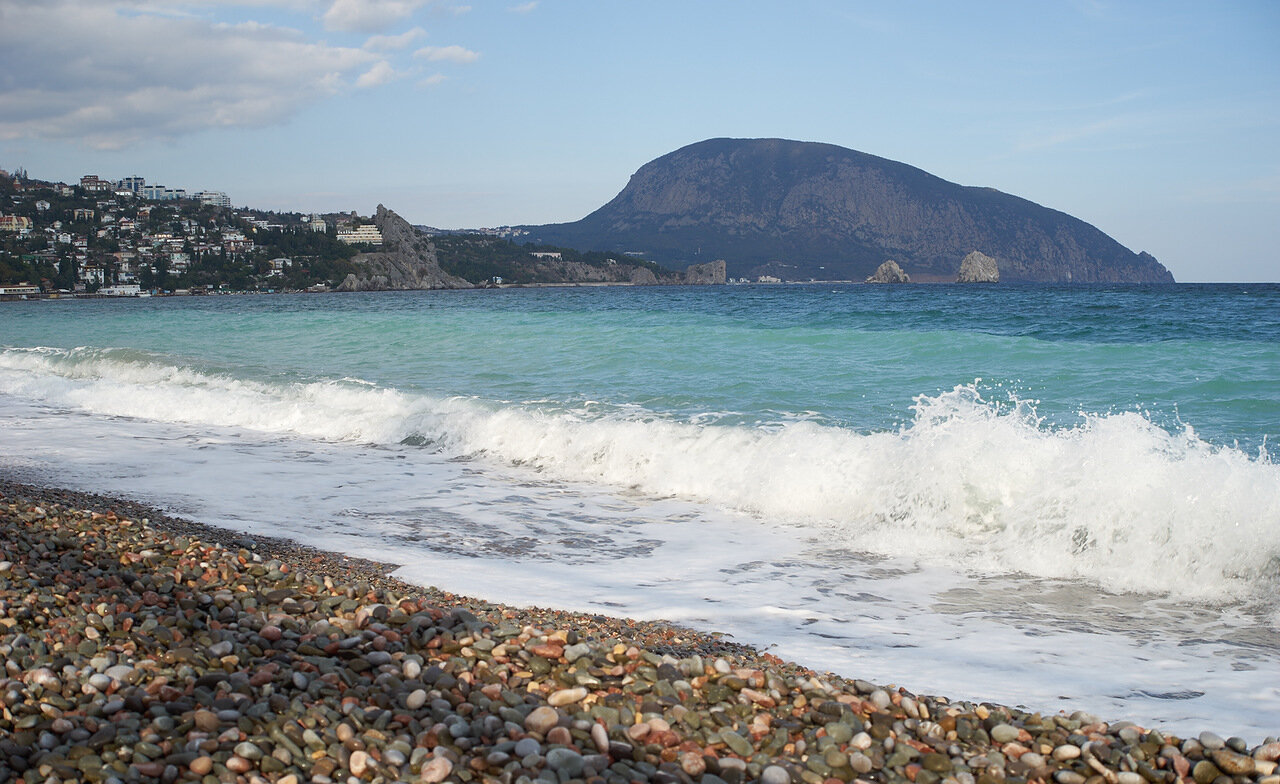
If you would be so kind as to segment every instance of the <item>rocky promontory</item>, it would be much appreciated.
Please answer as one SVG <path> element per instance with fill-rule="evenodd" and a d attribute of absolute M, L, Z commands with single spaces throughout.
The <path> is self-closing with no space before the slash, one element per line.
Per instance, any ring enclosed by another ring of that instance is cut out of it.
<path fill-rule="evenodd" d="M 336 291 L 365 291 L 443 289 L 471 288 L 473 284 L 462 278 L 447 274 L 441 269 L 434 243 L 396 213 L 379 204 L 375 216 L 375 223 L 383 238 L 382 251 L 358 254 L 353 260 L 360 269 L 360 273 L 351 273 L 336 287 Z"/>

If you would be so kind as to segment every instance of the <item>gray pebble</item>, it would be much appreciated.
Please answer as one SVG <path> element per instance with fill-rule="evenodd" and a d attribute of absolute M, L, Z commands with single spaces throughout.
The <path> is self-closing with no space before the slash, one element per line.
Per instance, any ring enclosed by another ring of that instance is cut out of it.
<path fill-rule="evenodd" d="M 522 758 L 534 754 L 539 754 L 541 751 L 541 744 L 535 739 L 526 737 L 516 742 L 514 749 L 515 756 Z"/>
<path fill-rule="evenodd" d="M 785 768 L 777 765 L 770 765 L 763 770 L 760 779 L 761 784 L 790 784 L 791 780 L 791 776 Z"/>

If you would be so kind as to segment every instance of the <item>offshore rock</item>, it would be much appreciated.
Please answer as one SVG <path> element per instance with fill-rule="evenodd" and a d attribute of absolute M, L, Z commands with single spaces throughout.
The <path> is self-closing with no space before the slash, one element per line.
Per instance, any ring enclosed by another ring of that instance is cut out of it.
<path fill-rule="evenodd" d="M 448 274 L 441 269 L 434 243 L 397 214 L 379 204 L 376 211 L 375 222 L 383 237 L 383 250 L 372 253 L 359 254 L 353 260 L 361 272 L 349 274 L 335 290 L 342 291 L 415 290 L 472 288 L 472 284 L 461 278 Z"/>
<path fill-rule="evenodd" d="M 999 281 L 999 270 L 995 259 L 975 250 L 966 255 L 961 263 L 957 279 L 957 283 L 995 283 Z"/>
<path fill-rule="evenodd" d="M 714 285 L 725 284 L 727 280 L 727 265 L 725 260 L 721 259 L 707 263 L 690 265 L 684 273 L 684 283 L 692 285 Z"/>
<path fill-rule="evenodd" d="M 910 283 L 910 276 L 902 269 L 896 261 L 892 260 L 887 260 L 880 265 L 873 274 L 866 279 L 866 283 Z"/>

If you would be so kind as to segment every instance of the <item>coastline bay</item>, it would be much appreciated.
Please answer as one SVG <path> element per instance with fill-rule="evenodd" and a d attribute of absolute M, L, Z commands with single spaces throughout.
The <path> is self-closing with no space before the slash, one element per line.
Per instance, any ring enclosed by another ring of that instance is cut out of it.
<path fill-rule="evenodd" d="M 896 683 L 919 672 L 930 691 L 988 698 L 984 690 L 1005 689 L 1039 711 L 1067 708 L 1201 729 L 1223 727 L 1252 739 L 1276 731 L 1274 594 L 1264 542 L 1280 513 L 1274 464 L 1276 356 L 1275 287 L 1178 287 L 1164 289 L 1027 287 L 977 293 L 944 286 L 885 292 L 852 287 L 551 291 L 235 298 L 235 302 L 64 303 L 58 313 L 23 312 L 3 326 L 4 467 L 52 484 L 134 497 L 236 530 L 322 542 L 330 550 L 407 554 L 401 575 L 417 583 L 454 570 L 449 590 L 598 611 L 612 603 L 628 614 L 721 631 L 813 666 Z M 1116 678 L 1087 686 L 1083 653 Z M 858 669 L 875 659 L 886 677 Z"/>

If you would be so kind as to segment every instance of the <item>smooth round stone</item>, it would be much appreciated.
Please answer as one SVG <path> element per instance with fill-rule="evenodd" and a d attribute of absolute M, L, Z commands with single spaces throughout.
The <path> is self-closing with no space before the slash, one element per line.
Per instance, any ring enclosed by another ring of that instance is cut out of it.
<path fill-rule="evenodd" d="M 369 664 L 376 667 L 391 663 L 393 660 L 391 654 L 384 651 L 370 651 L 364 658 Z"/>
<path fill-rule="evenodd" d="M 1117 778 L 1117 784 L 1141 784 L 1144 780 L 1140 774 L 1129 771 L 1123 771 L 1116 774 Z"/>
<path fill-rule="evenodd" d="M 444 757 L 435 757 L 425 764 L 422 768 L 419 780 L 424 784 L 438 784 L 448 777 L 452 771 L 453 766 L 451 761 Z"/>
<path fill-rule="evenodd" d="M 850 739 L 850 746 L 860 751 L 864 751 L 872 746 L 873 740 L 869 734 L 865 732 L 858 732 Z"/>
<path fill-rule="evenodd" d="M 292 673 L 291 680 L 295 688 L 302 690 L 308 689 L 309 681 L 305 673 L 295 671 Z"/>
<path fill-rule="evenodd" d="M 413 659 L 406 659 L 402 666 L 402 673 L 405 679 L 410 680 L 416 680 L 422 672 L 422 668 L 420 663 Z"/>
<path fill-rule="evenodd" d="M 892 703 L 891 698 L 887 692 L 882 689 L 877 689 L 869 695 L 868 700 L 880 710 L 886 710 Z"/>
<path fill-rule="evenodd" d="M 524 724 L 525 729 L 535 733 L 544 734 L 552 727 L 556 726 L 559 720 L 559 714 L 552 707 L 540 706 L 532 711 L 525 719 Z"/>
<path fill-rule="evenodd" d="M 1019 761 L 1032 768 L 1038 768 L 1043 767 L 1046 763 L 1045 758 L 1040 754 L 1032 752 L 1028 752 L 1020 757 Z"/>
<path fill-rule="evenodd" d="M 951 772 L 953 765 L 951 759 L 944 754 L 938 753 L 927 753 L 921 756 L 921 764 L 924 769 L 936 773 L 947 773 Z"/>
<path fill-rule="evenodd" d="M 203 776 L 211 772 L 213 767 L 213 761 L 211 757 L 205 756 L 198 756 L 189 763 L 188 767 L 191 772 L 201 776 Z"/>
<path fill-rule="evenodd" d="M 1053 778 L 1057 784 L 1085 784 L 1087 778 L 1080 773 L 1067 769 L 1062 769 L 1055 772 Z"/>
<path fill-rule="evenodd" d="M 854 734 L 851 726 L 840 722 L 835 722 L 825 725 L 826 736 L 834 743 L 838 745 L 850 742 Z"/>
<path fill-rule="evenodd" d="M 873 761 L 866 755 L 859 751 L 850 755 L 849 764 L 854 771 L 860 774 L 868 774 L 873 768 Z"/>
<path fill-rule="evenodd" d="M 546 734 L 546 740 L 548 744 L 559 745 L 568 745 L 572 744 L 573 740 L 570 730 L 565 727 L 557 726 L 550 729 Z"/>
<path fill-rule="evenodd" d="M 228 770 L 236 774 L 246 773 L 253 768 L 252 762 L 242 757 L 236 756 L 232 756 L 226 760 L 225 765 Z"/>
<path fill-rule="evenodd" d="M 573 687 L 575 688 L 564 689 L 554 692 L 546 699 L 549 706 L 558 707 L 569 705 L 580 701 L 586 697 L 589 691 L 584 687 Z"/>
<path fill-rule="evenodd" d="M 546 756 L 547 766 L 558 773 L 562 772 L 570 778 L 578 777 L 582 773 L 584 762 L 582 755 L 575 751 L 565 748 L 557 748 L 549 751 Z"/>
<path fill-rule="evenodd" d="M 195 723 L 197 729 L 205 733 L 211 733 L 217 729 L 219 724 L 218 715 L 211 711 L 196 711 L 196 714 L 191 717 L 192 723 Z"/>
<path fill-rule="evenodd" d="M 428 694 L 424 689 L 416 689 L 406 696 L 405 701 L 406 708 L 410 710 L 417 710 L 425 705 L 427 700 Z"/>
<path fill-rule="evenodd" d="M 371 761 L 368 753 L 362 750 L 358 750 L 351 753 L 348 762 L 348 767 L 351 773 L 357 777 L 362 777 L 370 768 Z"/>
<path fill-rule="evenodd" d="M 1215 764 L 1207 760 L 1201 760 L 1192 768 L 1192 776 L 1198 784 L 1212 784 L 1222 773 Z"/>
<path fill-rule="evenodd" d="M 1212 758 L 1217 767 L 1225 773 L 1234 776 L 1252 776 L 1255 771 L 1255 763 L 1252 757 L 1246 756 L 1224 748 L 1213 752 Z"/>
<path fill-rule="evenodd" d="M 608 732 L 602 724 L 596 723 L 592 725 L 590 732 L 591 738 L 596 748 L 600 753 L 605 754 L 609 752 L 609 741 Z"/>
<path fill-rule="evenodd" d="M 261 749 L 252 743 L 245 741 L 236 745 L 233 750 L 235 754 L 248 760 L 260 760 L 264 755 Z"/>
<path fill-rule="evenodd" d="M 1198 739 L 1200 743 L 1206 750 L 1211 751 L 1222 749 L 1226 744 L 1225 740 L 1215 733 L 1208 731 L 1204 731 L 1199 735 Z"/>
<path fill-rule="evenodd" d="M 590 645 L 585 643 L 579 643 L 579 644 L 567 646 L 564 650 L 563 656 L 567 661 L 571 663 L 589 654 L 591 650 Z"/>
<path fill-rule="evenodd" d="M 783 767 L 776 765 L 769 765 L 762 771 L 760 779 L 761 784 L 790 784 L 791 777 L 788 771 Z"/>
<path fill-rule="evenodd" d="M 990 737 L 994 742 L 1003 744 L 1015 741 L 1019 735 L 1019 730 L 1011 725 L 1004 723 L 994 725 L 990 732 Z"/>
<path fill-rule="evenodd" d="M 88 684 L 99 691 L 106 691 L 111 685 L 112 681 L 111 677 L 101 673 L 95 673 L 88 678 Z"/>
<path fill-rule="evenodd" d="M 1052 755 L 1055 760 L 1060 761 L 1067 761 L 1079 758 L 1081 755 L 1081 749 L 1077 746 L 1070 744 L 1065 744 L 1059 746 L 1054 749 Z"/>
<path fill-rule="evenodd" d="M 681 756 L 679 761 L 682 770 L 688 775 L 696 779 L 704 774 L 706 770 L 706 764 L 701 754 L 694 752 L 687 752 Z"/>
<path fill-rule="evenodd" d="M 535 754 L 541 754 L 541 744 L 535 739 L 526 737 L 516 742 L 513 752 L 516 757 L 523 758 Z"/>
<path fill-rule="evenodd" d="M 391 748 L 383 752 L 383 761 L 388 764 L 398 767 L 406 763 L 408 759 L 404 753 L 397 749 Z"/>

